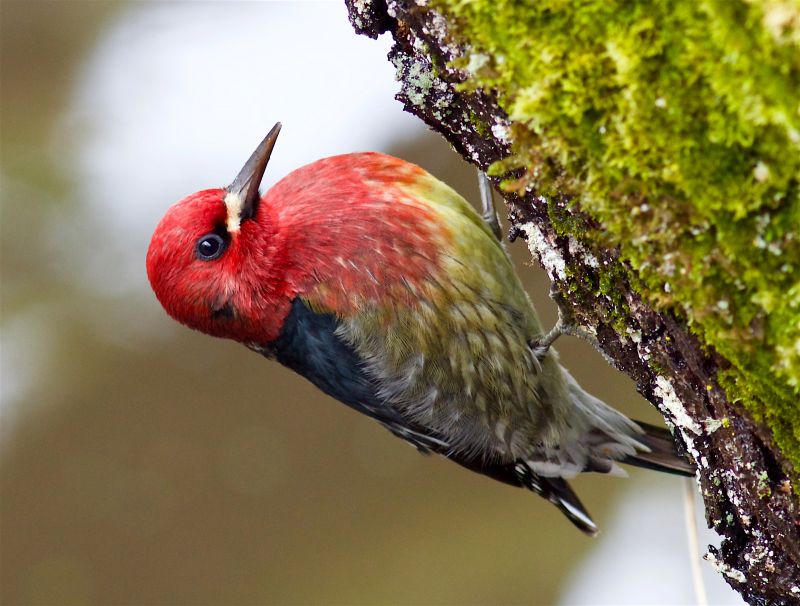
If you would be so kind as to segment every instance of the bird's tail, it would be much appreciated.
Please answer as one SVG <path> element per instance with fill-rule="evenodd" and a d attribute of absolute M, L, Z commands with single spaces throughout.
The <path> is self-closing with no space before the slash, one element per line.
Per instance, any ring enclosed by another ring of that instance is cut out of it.
<path fill-rule="evenodd" d="M 668 430 L 662 428 L 637 421 L 636 425 L 642 429 L 644 434 L 636 436 L 636 440 L 647 447 L 649 451 L 640 451 L 633 455 L 624 458 L 621 462 L 640 467 L 685 476 L 693 476 L 695 472 L 694 466 L 678 455 L 676 451 L 674 439 Z"/>
<path fill-rule="evenodd" d="M 639 450 L 634 454 L 623 458 L 620 462 L 657 471 L 686 476 L 694 476 L 695 472 L 694 466 L 678 455 L 672 435 L 666 429 L 640 422 L 635 422 L 644 432 L 635 439 L 650 450 Z M 531 470 L 527 465 L 523 466 L 518 462 L 516 470 L 520 484 L 544 497 L 556 506 L 576 527 L 589 536 L 596 536 L 598 528 L 575 493 L 564 478 L 540 476 Z"/>
<path fill-rule="evenodd" d="M 615 463 L 619 462 L 663 472 L 689 476 L 694 475 L 694 467 L 678 454 L 672 435 L 666 429 L 631 420 L 581 388 L 569 372 L 563 369 L 568 389 L 577 410 L 582 412 L 587 427 L 578 441 L 584 448 L 585 454 L 581 471 L 591 471 L 609 473 L 622 472 Z M 581 456 L 572 456 L 576 463 L 581 463 Z M 562 463 L 563 471 L 573 471 L 572 467 L 567 467 Z M 534 466 L 539 474 L 548 470 Z M 545 473 L 545 475 L 566 475 L 566 473 L 557 474 Z"/>
<path fill-rule="evenodd" d="M 598 528 L 585 508 L 575 493 L 564 478 L 543 476 L 537 473 L 530 467 L 529 462 L 521 460 L 512 463 L 490 462 L 479 459 L 464 459 L 456 458 L 450 455 L 451 459 L 463 466 L 502 482 L 515 486 L 526 488 L 545 498 L 557 507 L 576 527 L 589 536 L 596 536 Z"/>
<path fill-rule="evenodd" d="M 625 475 L 618 462 L 681 475 L 693 475 L 694 467 L 679 456 L 670 433 L 665 429 L 633 421 L 582 389 L 565 368 L 563 371 L 569 395 L 573 398 L 573 436 L 554 444 L 534 443 L 524 457 L 511 462 L 488 461 L 479 457 L 462 457 L 452 451 L 441 453 L 452 460 L 472 470 L 502 482 L 531 490 L 554 504 L 576 527 L 589 536 L 595 536 L 599 530 L 568 482 L 569 478 L 585 471 Z"/>
<path fill-rule="evenodd" d="M 556 506 L 576 527 L 589 536 L 597 536 L 598 528 L 581 502 L 565 479 L 558 477 L 546 477 L 540 476 L 536 478 L 537 488 L 527 487 L 538 493 Z"/>

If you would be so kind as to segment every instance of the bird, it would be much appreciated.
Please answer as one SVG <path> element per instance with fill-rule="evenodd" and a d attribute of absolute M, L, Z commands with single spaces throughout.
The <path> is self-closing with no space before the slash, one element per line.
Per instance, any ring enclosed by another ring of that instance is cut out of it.
<path fill-rule="evenodd" d="M 679 455 L 668 430 L 633 421 L 584 390 L 560 363 L 555 348 L 540 345 L 546 334 L 492 221 L 479 214 L 459 193 L 415 164 L 374 151 L 326 157 L 290 172 L 262 196 L 259 187 L 282 126 L 276 123 L 229 186 L 198 191 L 172 205 L 155 228 L 145 259 L 148 278 L 156 297 L 171 318 L 213 337 L 232 339 L 302 375 L 323 392 L 372 419 L 423 453 L 436 453 L 468 469 L 513 486 L 529 489 L 554 504 L 577 528 L 591 536 L 599 529 L 567 481 L 584 471 L 624 476 L 619 462 L 684 475 L 693 475 L 693 466 Z"/>

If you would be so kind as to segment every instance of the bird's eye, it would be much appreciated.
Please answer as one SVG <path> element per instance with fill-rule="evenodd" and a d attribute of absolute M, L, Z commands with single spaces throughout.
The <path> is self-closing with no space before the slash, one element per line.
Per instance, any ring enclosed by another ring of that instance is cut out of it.
<path fill-rule="evenodd" d="M 225 250 L 227 245 L 225 240 L 218 234 L 213 233 L 202 236 L 197 242 L 195 249 L 197 257 L 202 260 L 207 261 L 215 260 L 221 256 Z"/>

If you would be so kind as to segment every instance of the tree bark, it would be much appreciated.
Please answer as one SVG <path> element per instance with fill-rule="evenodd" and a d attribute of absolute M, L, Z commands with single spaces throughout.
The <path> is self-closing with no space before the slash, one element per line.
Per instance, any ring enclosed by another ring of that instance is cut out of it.
<path fill-rule="evenodd" d="M 774 443 L 770 427 L 756 421 L 737 401 L 730 401 L 716 379 L 729 362 L 688 330 L 687 318 L 674 310 L 664 310 L 645 301 L 640 287 L 630 284 L 631 267 L 620 256 L 618 247 L 604 245 L 603 225 L 580 208 L 580 196 L 566 194 L 543 196 L 529 185 L 509 192 L 508 180 L 520 174 L 507 173 L 491 178 L 496 186 L 505 180 L 505 198 L 512 227 L 509 239 L 521 236 L 549 274 L 565 310 L 579 326 L 594 334 L 602 351 L 615 367 L 633 378 L 640 393 L 660 410 L 679 444 L 697 465 L 697 480 L 705 503 L 707 523 L 723 537 L 720 548 L 710 547 L 706 558 L 750 604 L 800 604 L 800 537 L 793 467 Z M 483 171 L 512 153 L 511 123 L 493 90 L 462 86 L 471 78 L 470 70 L 454 67 L 454 61 L 465 54 L 468 41 L 457 39 L 446 16 L 425 4 L 406 0 L 346 0 L 351 22 L 357 32 L 374 38 L 388 30 L 396 41 L 388 57 L 396 65 L 402 89 L 397 98 L 413 113 L 445 137 L 463 157 Z M 616 293 L 617 297 L 597 296 L 598 284 Z"/>

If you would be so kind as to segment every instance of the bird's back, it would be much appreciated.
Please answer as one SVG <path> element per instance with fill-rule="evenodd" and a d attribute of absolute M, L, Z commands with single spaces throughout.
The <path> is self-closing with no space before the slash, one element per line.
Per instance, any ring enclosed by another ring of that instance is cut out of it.
<path fill-rule="evenodd" d="M 531 304 L 504 249 L 472 207 L 451 188 L 414 165 L 381 154 L 352 154 L 319 161 L 287 177 L 288 184 L 279 183 L 270 194 L 295 202 L 281 211 L 293 224 L 291 230 L 307 239 L 298 249 L 325 249 L 315 257 L 313 276 L 300 295 L 312 311 L 337 316 L 336 334 L 356 352 L 365 373 L 375 382 L 386 404 L 405 418 L 446 438 L 452 449 L 469 456 L 508 459 L 523 455 L 533 441 L 556 440 L 567 421 L 566 388 L 553 352 L 538 361 L 528 344 L 542 332 Z"/>

